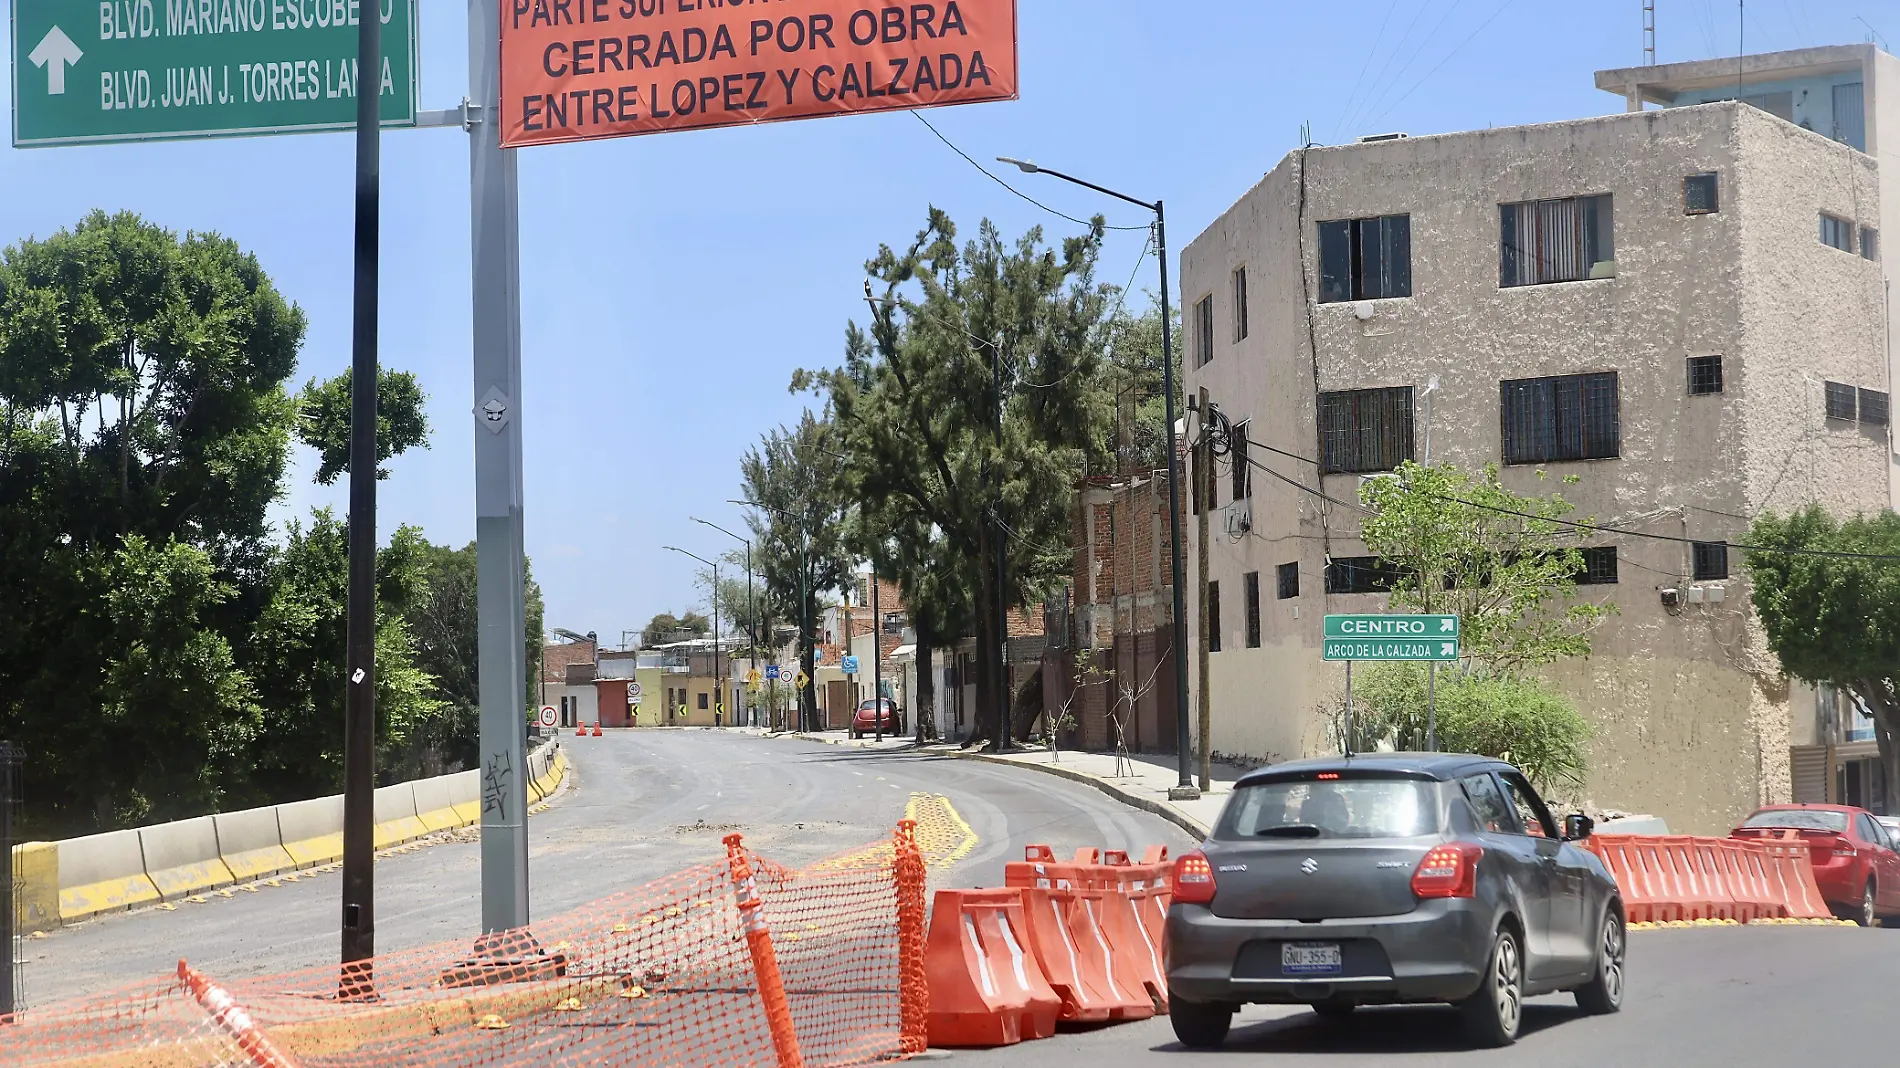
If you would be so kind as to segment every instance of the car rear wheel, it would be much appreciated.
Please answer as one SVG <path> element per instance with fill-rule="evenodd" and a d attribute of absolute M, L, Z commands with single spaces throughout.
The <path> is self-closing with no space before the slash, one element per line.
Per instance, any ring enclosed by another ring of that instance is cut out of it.
<path fill-rule="evenodd" d="M 1626 930 L 1623 918 L 1614 907 L 1606 912 L 1599 942 L 1597 969 L 1590 983 L 1576 990 L 1574 995 L 1579 1006 L 1586 1014 L 1599 1015 L 1619 1012 L 1623 994 L 1626 941 Z"/>
<path fill-rule="evenodd" d="M 1185 1046 L 1192 1049 L 1211 1049 L 1220 1047 L 1224 1042 L 1233 1019 L 1234 1007 L 1225 1004 L 1188 1002 L 1171 996 L 1169 1018 L 1178 1040 Z"/>
<path fill-rule="evenodd" d="M 1873 927 L 1878 922 L 1876 904 L 1876 884 L 1870 879 L 1865 886 L 1859 907 L 1854 917 L 1854 921 L 1861 927 Z"/>
<path fill-rule="evenodd" d="M 1508 1046 L 1516 1041 L 1521 1021 L 1523 968 L 1520 943 L 1514 931 L 1508 925 L 1498 931 L 1479 989 L 1459 1004 L 1467 1034 L 1478 1045 L 1489 1048 Z"/>

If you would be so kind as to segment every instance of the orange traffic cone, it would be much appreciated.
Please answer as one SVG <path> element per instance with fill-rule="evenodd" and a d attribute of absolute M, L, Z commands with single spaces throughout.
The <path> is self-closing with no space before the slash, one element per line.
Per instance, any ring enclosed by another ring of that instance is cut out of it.
<path fill-rule="evenodd" d="M 585 737 L 587 733 L 585 724 L 577 723 L 576 737 Z"/>
<path fill-rule="evenodd" d="M 177 970 L 178 977 L 222 1031 L 231 1038 L 255 1068 L 297 1068 L 297 1063 L 273 1045 L 267 1036 L 258 1029 L 247 1012 L 233 1000 L 226 991 L 190 968 L 185 960 L 180 959 Z"/>
<path fill-rule="evenodd" d="M 598 720 L 593 726 L 592 737 L 602 737 L 602 732 Z"/>

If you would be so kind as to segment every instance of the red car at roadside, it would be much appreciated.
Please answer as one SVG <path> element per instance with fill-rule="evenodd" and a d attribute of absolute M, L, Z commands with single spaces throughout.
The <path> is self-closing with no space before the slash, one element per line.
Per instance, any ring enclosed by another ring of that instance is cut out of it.
<path fill-rule="evenodd" d="M 889 698 L 875 699 L 868 698 L 863 700 L 855 711 L 849 735 L 854 738 L 876 734 L 881 728 L 878 720 L 882 719 L 881 732 L 887 736 L 903 734 L 902 714 Z"/>
<path fill-rule="evenodd" d="M 1900 917 L 1900 856 L 1886 831 L 1868 810 L 1850 806 L 1822 804 L 1793 804 L 1762 807 L 1731 832 L 1731 839 L 1796 838 L 1808 845 L 1816 881 L 1823 898 L 1837 915 L 1866 926 Z"/>

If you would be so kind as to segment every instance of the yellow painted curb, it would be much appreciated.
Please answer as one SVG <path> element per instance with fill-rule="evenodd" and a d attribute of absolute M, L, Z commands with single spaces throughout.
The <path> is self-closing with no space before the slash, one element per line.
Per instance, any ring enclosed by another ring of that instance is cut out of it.
<path fill-rule="evenodd" d="M 57 843 L 33 842 L 14 847 L 12 859 L 17 876 L 14 884 L 16 930 L 23 934 L 55 929 L 61 921 Z"/>

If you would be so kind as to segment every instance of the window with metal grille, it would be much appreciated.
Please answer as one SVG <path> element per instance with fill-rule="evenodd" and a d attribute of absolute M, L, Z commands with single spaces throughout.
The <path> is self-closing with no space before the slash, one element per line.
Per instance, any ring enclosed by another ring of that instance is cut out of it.
<path fill-rule="evenodd" d="M 1858 390 L 1859 419 L 1861 423 L 1871 425 L 1887 425 L 1889 421 L 1889 396 L 1886 392 L 1864 389 Z"/>
<path fill-rule="evenodd" d="M 1278 565 L 1276 569 L 1277 595 L 1279 599 L 1290 599 L 1299 597 L 1299 565 L 1297 561 Z"/>
<path fill-rule="evenodd" d="M 1203 366 L 1212 360 L 1214 354 L 1213 327 L 1214 322 L 1212 296 L 1210 295 L 1202 298 L 1195 306 L 1195 331 L 1196 366 Z"/>
<path fill-rule="evenodd" d="M 1692 395 L 1714 394 L 1723 392 L 1722 356 L 1718 355 L 1691 357 L 1687 360 L 1688 376 L 1688 392 Z"/>
<path fill-rule="evenodd" d="M 1387 471 L 1414 457 L 1413 387 L 1406 386 L 1325 392 L 1320 394 L 1320 420 L 1322 443 L 1322 473 Z"/>
<path fill-rule="evenodd" d="M 1261 644 L 1260 599 L 1259 572 L 1247 572 L 1245 576 L 1246 620 L 1246 647 L 1251 648 L 1259 648 Z"/>
<path fill-rule="evenodd" d="M 1580 585 L 1614 584 L 1618 582 L 1618 561 L 1616 546 L 1585 547 L 1580 550 L 1583 557 L 1583 566 L 1574 577 L 1574 581 Z"/>
<path fill-rule="evenodd" d="M 1725 579 L 1729 577 L 1728 558 L 1728 545 L 1724 542 L 1694 542 L 1692 546 L 1693 552 L 1693 578 L 1697 580 Z"/>
<path fill-rule="evenodd" d="M 1249 461 L 1248 442 L 1249 423 L 1240 423 L 1232 425 L 1230 439 L 1231 487 L 1233 500 L 1238 501 L 1251 497 L 1251 465 Z"/>
<path fill-rule="evenodd" d="M 1375 593 L 1389 591 L 1398 574 L 1398 567 L 1379 557 L 1357 557 L 1353 558 L 1333 558 L 1328 561 L 1326 571 L 1326 593 L 1331 594 Z"/>
<path fill-rule="evenodd" d="M 1824 382 L 1826 418 L 1850 421 L 1855 420 L 1857 411 L 1856 388 L 1846 384 L 1829 381 Z"/>
<path fill-rule="evenodd" d="M 1694 215 L 1718 213 L 1719 209 L 1718 182 L 1716 173 L 1708 172 L 1684 177 L 1684 214 Z"/>
<path fill-rule="evenodd" d="M 1207 639 L 1209 652 L 1218 652 L 1222 650 L 1221 635 L 1221 606 L 1219 585 L 1218 581 L 1210 581 L 1207 586 L 1207 624 L 1208 628 Z"/>
<path fill-rule="evenodd" d="M 1819 239 L 1821 243 L 1845 252 L 1851 252 L 1854 225 L 1851 221 L 1833 216 L 1822 212 L 1819 216 Z"/>
<path fill-rule="evenodd" d="M 1189 462 L 1191 467 L 1191 514 L 1200 515 L 1202 508 L 1211 509 L 1218 507 L 1218 472 L 1207 444 L 1201 441 L 1190 448 Z"/>
<path fill-rule="evenodd" d="M 1866 151 L 1865 101 L 1863 83 L 1854 82 L 1833 85 L 1831 95 L 1833 121 L 1830 136 L 1861 151 Z"/>
<path fill-rule="evenodd" d="M 1620 455 L 1618 374 L 1612 371 L 1501 382 L 1501 417 L 1504 459 L 1505 464 L 1527 464 L 1560 461 L 1614 458 Z"/>
<path fill-rule="evenodd" d="M 1611 194 L 1500 204 L 1500 287 L 1514 287 L 1614 276 L 1613 210 Z"/>
<path fill-rule="evenodd" d="M 1389 215 L 1369 218 L 1325 221 L 1318 223 L 1320 254 L 1320 299 L 1321 303 L 1411 296 L 1409 215 Z"/>
<path fill-rule="evenodd" d="M 1878 248 L 1878 230 L 1862 225 L 1860 229 L 1860 253 L 1862 257 L 1870 261 L 1877 261 L 1879 257 Z"/>
<path fill-rule="evenodd" d="M 1234 270 L 1233 277 L 1234 326 L 1233 339 L 1237 342 L 1248 338 L 1247 270 L 1244 266 Z"/>

